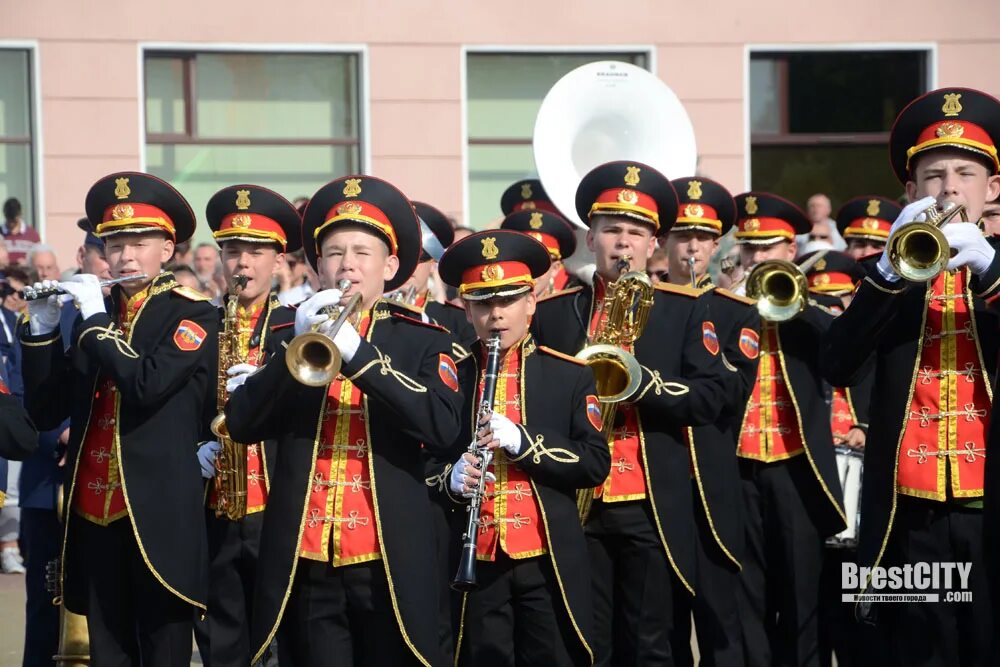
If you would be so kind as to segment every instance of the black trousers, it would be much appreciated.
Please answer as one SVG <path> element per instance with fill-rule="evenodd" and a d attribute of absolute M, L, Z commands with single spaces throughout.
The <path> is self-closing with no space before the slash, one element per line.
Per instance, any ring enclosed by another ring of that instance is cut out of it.
<path fill-rule="evenodd" d="M 498 550 L 496 562 L 478 562 L 477 572 L 480 588 L 466 597 L 459 664 L 480 667 L 572 666 L 589 663 L 589 659 L 580 643 L 568 617 L 549 556 L 545 555 L 521 560 L 513 560 Z"/>
<path fill-rule="evenodd" d="M 873 624 L 858 621 L 855 616 L 854 603 L 842 601 L 842 594 L 846 592 L 842 587 L 842 568 L 844 563 L 854 563 L 857 559 L 857 550 L 827 547 L 824 551 L 823 568 L 820 583 L 819 632 L 820 667 L 831 667 L 834 654 L 839 667 L 879 667 L 891 663 L 891 658 L 883 654 L 881 647 L 883 642 Z"/>
<path fill-rule="evenodd" d="M 821 572 L 824 543 L 818 532 L 815 512 L 823 501 L 815 492 L 816 482 L 805 454 L 772 464 L 740 459 L 745 513 L 746 543 L 740 591 L 740 616 L 743 627 L 745 663 L 749 667 L 819 665 L 818 629 L 819 580 Z"/>
<path fill-rule="evenodd" d="M 279 628 L 278 663 L 283 667 L 320 667 L 386 665 L 414 665 L 420 663 L 404 642 L 394 614 L 383 563 L 375 561 L 334 568 L 329 562 L 300 559 L 287 606 Z"/>
<path fill-rule="evenodd" d="M 590 554 L 594 612 L 594 637 L 595 665 L 673 665 L 671 639 L 674 628 L 673 604 L 674 596 L 686 591 L 670 564 L 658 535 L 649 502 L 643 500 L 618 503 L 606 503 L 595 499 L 585 529 Z"/>
<path fill-rule="evenodd" d="M 969 586 L 972 602 L 950 602 L 945 600 L 946 590 L 930 589 L 924 592 L 939 592 L 940 601 L 936 603 L 898 603 L 878 605 L 878 633 L 887 643 L 886 649 L 900 665 L 921 666 L 977 667 L 996 663 L 991 651 L 993 612 L 987 582 L 983 555 L 982 510 L 961 508 L 952 503 L 944 503 L 900 496 L 884 564 L 889 566 L 920 562 L 948 562 L 971 563 Z M 958 578 L 954 576 L 952 592 L 959 588 Z"/>
<path fill-rule="evenodd" d="M 692 613 L 697 633 L 701 667 L 743 667 L 745 663 L 739 609 L 740 571 L 722 551 L 713 536 L 696 484 L 692 483 L 698 532 L 697 553 L 696 596 L 691 596 L 685 589 L 675 593 L 674 632 L 671 643 L 675 664 L 679 666 L 692 666 L 694 662 L 690 642 Z"/>
<path fill-rule="evenodd" d="M 82 544 L 80 552 L 84 554 L 88 601 L 88 622 L 91 664 L 102 667 L 189 667 L 191 661 L 193 620 L 192 607 L 171 593 L 157 581 L 142 559 L 128 518 L 122 518 L 103 528 L 79 517 L 73 517 L 79 524 L 78 536 Z"/>
<path fill-rule="evenodd" d="M 458 633 L 461 614 L 462 595 L 451 589 L 450 584 L 457 570 L 461 545 L 459 537 L 464 529 L 464 523 L 460 527 L 459 522 L 466 520 L 466 513 L 445 505 L 440 499 L 432 498 L 431 507 L 437 562 L 436 574 L 439 580 L 437 588 L 439 593 L 439 638 L 442 655 L 449 665 L 454 663 L 455 644 Z"/>
<path fill-rule="evenodd" d="M 210 566 L 208 607 L 204 619 L 197 622 L 195 627 L 199 650 L 206 667 L 246 667 L 252 658 L 250 643 L 250 617 L 253 599 L 253 588 L 257 567 L 263 512 L 253 513 L 236 522 L 216 517 L 214 510 L 208 510 L 206 517 Z"/>
<path fill-rule="evenodd" d="M 20 533 L 21 550 L 25 559 L 26 575 L 25 579 L 26 603 L 23 667 L 51 667 L 58 647 L 59 631 L 59 607 L 52 604 L 52 595 L 46 588 L 46 571 L 48 563 L 60 557 L 63 528 L 54 509 L 21 508 Z"/>

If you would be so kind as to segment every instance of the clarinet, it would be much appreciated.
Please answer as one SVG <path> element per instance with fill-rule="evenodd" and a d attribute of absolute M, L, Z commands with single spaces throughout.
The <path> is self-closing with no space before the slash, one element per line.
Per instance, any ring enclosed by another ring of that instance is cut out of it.
<path fill-rule="evenodd" d="M 477 442 L 478 438 L 474 435 L 467 451 L 480 459 L 483 476 L 472 493 L 467 511 L 467 523 L 462 539 L 462 548 L 457 572 L 451 584 L 452 589 L 462 592 L 475 591 L 478 587 L 476 579 L 476 562 L 477 540 L 481 508 L 486 486 L 485 473 L 493 456 L 486 448 L 480 449 Z M 487 358 L 485 370 L 484 389 L 477 414 L 476 433 L 478 434 L 479 422 L 493 411 L 497 380 L 500 350 L 500 332 L 494 331 L 487 342 Z"/>

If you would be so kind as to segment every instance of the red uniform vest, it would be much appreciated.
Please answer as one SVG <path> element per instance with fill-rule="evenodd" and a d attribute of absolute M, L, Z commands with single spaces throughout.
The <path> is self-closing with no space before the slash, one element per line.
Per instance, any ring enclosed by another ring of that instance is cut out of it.
<path fill-rule="evenodd" d="M 487 482 L 480 513 L 480 529 L 477 541 L 477 560 L 495 561 L 498 547 L 512 559 L 523 559 L 545 554 L 547 544 L 539 507 L 528 474 L 509 460 L 504 449 L 496 449 L 489 469 L 496 477 L 496 482 Z M 522 414 L 523 388 L 521 373 L 521 349 L 519 345 L 511 349 L 501 362 L 498 374 L 494 406 L 494 411 L 507 417 L 515 423 L 521 423 Z M 477 394 L 477 406 L 482 395 L 484 378 L 481 377 Z"/>
<path fill-rule="evenodd" d="M 331 562 L 335 567 L 380 559 L 380 554 L 371 485 L 371 457 L 367 415 L 363 395 L 354 384 L 340 376 L 329 387 L 309 493 L 308 506 L 301 540 L 300 557 Z M 364 338 L 370 323 L 370 312 L 365 312 L 358 327 L 359 334 Z"/>
<path fill-rule="evenodd" d="M 642 436 L 638 413 L 632 404 L 618 404 L 615 420 L 619 427 L 614 429 L 609 445 L 611 452 L 611 469 L 608 477 L 603 484 L 595 489 L 594 497 L 599 498 L 606 502 L 619 502 L 644 499 L 647 491 L 641 452 Z M 593 304 L 588 338 L 593 337 L 601 324 L 607 320 L 607 313 L 603 310 L 606 288 L 604 280 L 595 273 L 594 300 Z"/>
<path fill-rule="evenodd" d="M 268 481 L 260 443 L 247 445 L 247 514 L 258 513 L 266 507 L 268 492 Z M 266 300 L 247 308 L 241 305 L 237 307 L 237 323 L 239 347 L 239 358 L 255 366 L 260 366 L 261 346 L 250 347 L 251 338 L 266 304 Z M 213 484 L 209 493 L 209 508 L 217 509 L 217 493 Z M 263 333 L 260 340 L 263 341 Z"/>
<path fill-rule="evenodd" d="M 102 375 L 97 381 L 89 419 L 83 436 L 78 461 L 72 510 L 89 521 L 105 526 L 127 515 L 125 499 L 121 486 L 118 433 L 119 403 L 118 390 L 114 381 Z M 120 302 L 118 321 L 123 332 L 129 337 L 132 324 L 148 295 L 148 288 L 125 301 Z"/>
<path fill-rule="evenodd" d="M 934 281 L 929 298 L 917 372 L 899 449 L 897 480 L 899 492 L 906 495 L 944 501 L 950 496 L 957 498 L 982 497 L 986 438 L 989 428 L 991 397 L 987 387 L 966 291 L 964 273 L 944 272 Z"/>
<path fill-rule="evenodd" d="M 834 442 L 839 442 L 844 440 L 850 430 L 856 423 L 856 418 L 849 400 L 846 388 L 833 387 L 831 407 L 831 428 Z"/>
<path fill-rule="evenodd" d="M 765 462 L 773 462 L 789 458 L 803 452 L 803 439 L 790 389 L 786 382 L 776 323 L 763 322 L 759 360 L 758 374 L 751 397 L 747 404 L 737 452 L 738 456 Z"/>

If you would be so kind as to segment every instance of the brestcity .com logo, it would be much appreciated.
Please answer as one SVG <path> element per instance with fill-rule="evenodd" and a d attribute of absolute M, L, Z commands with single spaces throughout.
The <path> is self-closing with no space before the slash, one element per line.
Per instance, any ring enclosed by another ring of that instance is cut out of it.
<path fill-rule="evenodd" d="M 919 562 L 887 567 L 859 567 L 856 563 L 846 562 L 842 564 L 842 602 L 972 602 L 972 595 L 969 585 L 971 562 Z"/>

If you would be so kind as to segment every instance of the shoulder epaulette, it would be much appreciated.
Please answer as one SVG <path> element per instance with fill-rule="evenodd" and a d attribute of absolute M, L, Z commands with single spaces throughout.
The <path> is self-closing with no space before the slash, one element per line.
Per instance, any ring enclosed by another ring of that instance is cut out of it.
<path fill-rule="evenodd" d="M 420 308 L 414 305 L 393 301 L 388 302 L 391 306 L 400 308 L 417 315 L 422 315 L 424 311 Z"/>
<path fill-rule="evenodd" d="M 757 303 L 748 297 L 740 295 L 726 289 L 717 287 L 714 292 L 719 295 L 744 304 L 753 306 Z"/>
<path fill-rule="evenodd" d="M 702 294 L 705 290 L 701 288 L 693 288 L 689 286 L 679 285 L 667 283 L 658 283 L 653 287 L 657 290 L 665 292 L 678 294 L 692 298 L 696 298 Z"/>
<path fill-rule="evenodd" d="M 183 285 L 178 285 L 180 286 L 173 287 L 171 291 L 176 294 L 191 301 L 210 301 L 210 297 L 206 296 L 195 290 Z"/>
<path fill-rule="evenodd" d="M 425 322 L 419 319 L 414 318 L 398 312 L 392 312 L 392 317 L 396 319 L 408 322 L 408 323 L 440 331 L 451 334 L 447 328 L 432 322 Z"/>
<path fill-rule="evenodd" d="M 461 305 L 455 304 L 449 301 L 442 303 L 441 305 L 447 308 L 451 308 L 460 311 L 464 313 L 466 311 L 465 307 Z"/>
<path fill-rule="evenodd" d="M 536 349 L 541 352 L 581 366 L 586 366 L 586 362 L 573 356 L 563 353 L 549 347 L 542 345 L 538 345 Z"/>
<path fill-rule="evenodd" d="M 574 287 L 558 291 L 542 297 L 537 301 L 546 301 L 554 299 L 563 296 L 575 293 L 580 291 L 584 288 L 581 286 Z"/>

